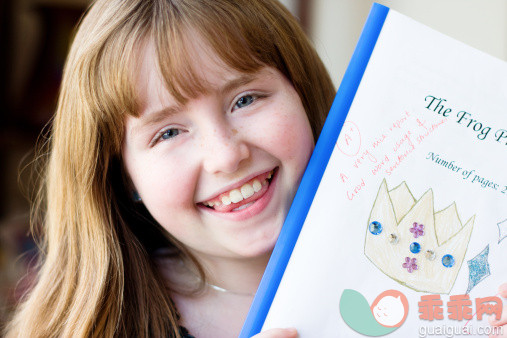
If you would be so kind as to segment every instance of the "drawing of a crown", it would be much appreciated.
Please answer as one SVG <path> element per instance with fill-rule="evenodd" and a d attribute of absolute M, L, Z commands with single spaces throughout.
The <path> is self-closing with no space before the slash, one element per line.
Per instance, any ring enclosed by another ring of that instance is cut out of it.
<path fill-rule="evenodd" d="M 473 227 L 475 215 L 470 218 L 464 226 L 460 221 L 455 203 L 440 211 L 434 212 L 433 190 L 429 189 L 417 202 L 404 182 L 397 187 L 388 191 L 385 178 L 380 187 L 369 217 L 366 233 L 365 246 L 365 255 L 385 274 L 401 284 L 418 291 L 430 293 L 450 293 L 463 262 Z"/>

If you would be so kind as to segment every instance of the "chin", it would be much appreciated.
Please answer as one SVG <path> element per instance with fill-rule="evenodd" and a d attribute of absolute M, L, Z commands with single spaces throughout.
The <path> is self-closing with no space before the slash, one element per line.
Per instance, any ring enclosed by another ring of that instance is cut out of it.
<path fill-rule="evenodd" d="M 235 251 L 236 251 L 239 256 L 243 258 L 252 258 L 250 259 L 259 258 L 265 258 L 270 256 L 273 250 L 277 240 L 280 232 L 280 227 L 273 234 L 265 235 L 261 238 L 254 241 L 243 242 L 243 244 L 238 245 Z"/>

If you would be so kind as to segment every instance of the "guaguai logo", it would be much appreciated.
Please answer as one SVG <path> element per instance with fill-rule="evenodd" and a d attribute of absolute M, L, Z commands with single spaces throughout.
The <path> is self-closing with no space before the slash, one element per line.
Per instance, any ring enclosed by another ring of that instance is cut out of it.
<path fill-rule="evenodd" d="M 386 290 L 377 296 L 370 306 L 364 296 L 355 290 L 347 289 L 343 291 L 340 301 L 340 312 L 343 319 L 348 326 L 355 331 L 364 335 L 371 336 L 380 336 L 388 334 L 396 330 L 405 322 L 408 312 L 408 301 L 405 295 L 401 292 L 397 290 Z"/>

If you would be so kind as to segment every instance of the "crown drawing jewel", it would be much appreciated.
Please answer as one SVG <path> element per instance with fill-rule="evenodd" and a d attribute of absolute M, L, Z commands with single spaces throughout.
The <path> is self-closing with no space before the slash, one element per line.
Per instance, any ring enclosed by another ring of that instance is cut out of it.
<path fill-rule="evenodd" d="M 369 217 L 366 231 L 365 248 L 365 254 L 373 264 L 388 276 L 399 283 L 417 291 L 431 293 L 449 293 L 452 288 L 464 260 L 476 216 L 473 216 L 463 225 L 459 217 L 455 203 L 438 212 L 434 212 L 433 190 L 429 189 L 420 199 L 416 201 L 405 182 L 388 192 L 387 184 L 384 178 L 380 187 Z"/>

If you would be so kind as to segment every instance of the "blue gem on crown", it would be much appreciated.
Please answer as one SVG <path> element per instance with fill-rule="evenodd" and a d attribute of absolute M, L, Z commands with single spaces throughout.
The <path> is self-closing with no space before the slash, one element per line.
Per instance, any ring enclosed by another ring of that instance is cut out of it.
<path fill-rule="evenodd" d="M 414 242 L 410 244 L 410 251 L 415 254 L 419 253 L 421 250 L 421 246 L 418 242 Z"/>
<path fill-rule="evenodd" d="M 453 256 L 449 254 L 447 254 L 442 257 L 442 262 L 443 266 L 448 268 L 452 267 L 455 263 L 455 260 Z"/>
<path fill-rule="evenodd" d="M 381 223 L 377 221 L 372 221 L 369 226 L 369 230 L 373 235 L 377 235 L 381 233 L 383 229 Z"/>

